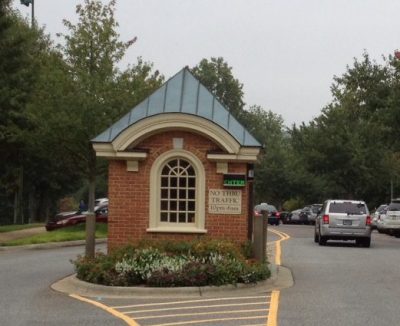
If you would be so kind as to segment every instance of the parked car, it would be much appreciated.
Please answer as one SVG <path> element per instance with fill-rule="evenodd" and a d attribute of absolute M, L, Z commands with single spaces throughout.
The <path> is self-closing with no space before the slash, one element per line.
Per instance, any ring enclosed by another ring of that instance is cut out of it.
<path fill-rule="evenodd" d="M 45 226 L 47 231 L 50 231 L 61 228 L 84 223 L 86 222 L 86 214 L 89 212 L 82 212 L 78 210 L 73 212 L 66 212 L 60 213 L 49 219 L 49 220 Z M 96 222 L 103 223 L 108 223 L 108 204 L 97 206 L 95 210 Z"/>
<path fill-rule="evenodd" d="M 395 235 L 396 237 L 400 237 L 400 199 L 393 199 L 391 203 L 385 209 L 386 213 L 384 216 L 383 213 L 381 217 L 378 221 L 377 226 L 379 233 L 386 233 L 391 235 Z"/>
<path fill-rule="evenodd" d="M 364 201 L 358 200 L 334 200 L 326 200 L 321 210 L 316 219 L 314 237 L 314 241 L 324 246 L 328 240 L 355 240 L 357 245 L 361 245 L 365 247 L 370 247 L 371 239 L 371 219 L 368 208 Z"/>
<path fill-rule="evenodd" d="M 279 212 L 280 219 L 283 224 L 287 224 L 290 223 L 290 212 L 286 211 L 283 211 Z"/>
<path fill-rule="evenodd" d="M 107 203 L 108 205 L 109 199 L 107 198 L 97 198 L 99 199 L 95 199 L 95 205 L 94 203 L 95 209 L 95 211 L 97 207 L 106 205 Z"/>
<path fill-rule="evenodd" d="M 382 221 L 386 214 L 386 210 L 388 206 L 387 204 L 382 204 L 376 209 L 372 216 L 372 220 L 371 227 L 373 229 L 377 229 L 378 221 L 380 221 L 382 216 Z"/>
<path fill-rule="evenodd" d="M 300 222 L 304 224 L 315 224 L 316 217 L 318 213 L 322 206 L 322 204 L 311 204 L 313 205 L 308 205 L 303 208 L 301 213 L 300 214 Z"/>
<path fill-rule="evenodd" d="M 322 207 L 322 204 L 313 204 L 309 207 L 311 208 L 310 213 L 309 217 L 308 215 L 308 220 L 310 223 L 311 224 L 315 224 L 315 221 L 319 211 Z"/>
<path fill-rule="evenodd" d="M 255 206 L 254 209 L 254 216 L 262 216 L 262 211 L 267 211 L 268 213 L 268 224 L 275 225 L 279 225 L 280 223 L 280 215 L 278 211 L 275 206 L 266 203 L 262 203 L 260 204 Z"/>
<path fill-rule="evenodd" d="M 287 219 L 287 223 L 301 223 L 301 219 L 300 215 L 302 211 L 302 209 L 299 209 L 291 211 Z"/>

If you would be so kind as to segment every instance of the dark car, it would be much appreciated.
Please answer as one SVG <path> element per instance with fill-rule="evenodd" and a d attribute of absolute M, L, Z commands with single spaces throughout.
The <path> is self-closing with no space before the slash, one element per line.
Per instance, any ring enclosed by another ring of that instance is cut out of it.
<path fill-rule="evenodd" d="M 45 227 L 47 231 L 50 231 L 61 228 L 75 225 L 87 222 L 86 221 L 86 216 L 89 212 L 73 211 L 71 212 L 66 212 L 60 213 L 49 219 Z M 97 206 L 95 209 L 96 222 L 103 223 L 108 223 L 108 205 L 104 205 L 102 206 Z"/>
<path fill-rule="evenodd" d="M 275 206 L 264 203 L 255 206 L 254 211 L 254 215 L 256 216 L 260 216 L 262 215 L 262 211 L 267 211 L 268 213 L 268 224 L 275 225 L 279 225 L 280 223 L 280 214 L 276 208 Z"/>
<path fill-rule="evenodd" d="M 300 223 L 305 224 L 309 224 L 311 223 L 311 219 L 312 211 L 311 206 L 305 206 L 301 211 L 299 215 L 300 219 Z"/>
<path fill-rule="evenodd" d="M 291 222 L 290 219 L 290 212 L 286 211 L 281 211 L 280 213 L 279 211 L 280 219 L 281 220 L 283 224 L 287 224 Z"/>

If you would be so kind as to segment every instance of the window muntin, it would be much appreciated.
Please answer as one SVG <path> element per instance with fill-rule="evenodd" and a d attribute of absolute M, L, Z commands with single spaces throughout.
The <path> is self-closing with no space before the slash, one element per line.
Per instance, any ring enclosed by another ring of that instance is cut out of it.
<path fill-rule="evenodd" d="M 194 169 L 190 163 L 186 160 L 181 158 L 177 158 L 169 161 L 165 164 L 161 171 L 160 180 L 161 189 L 160 190 L 160 222 L 167 223 L 195 223 L 196 203 L 196 174 Z"/>

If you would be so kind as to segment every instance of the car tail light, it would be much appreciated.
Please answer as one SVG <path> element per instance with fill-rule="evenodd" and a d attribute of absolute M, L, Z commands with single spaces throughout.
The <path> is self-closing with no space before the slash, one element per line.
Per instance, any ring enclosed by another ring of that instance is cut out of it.
<path fill-rule="evenodd" d="M 322 220 L 323 220 L 323 224 L 329 224 L 329 215 L 323 215 Z"/>
<path fill-rule="evenodd" d="M 371 216 L 368 215 L 366 218 L 366 225 L 369 226 L 371 225 Z"/>

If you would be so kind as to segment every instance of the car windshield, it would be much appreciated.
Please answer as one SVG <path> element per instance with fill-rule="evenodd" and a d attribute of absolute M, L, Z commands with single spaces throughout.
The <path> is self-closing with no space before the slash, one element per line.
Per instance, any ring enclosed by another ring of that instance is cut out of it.
<path fill-rule="evenodd" d="M 354 214 L 358 215 L 362 214 L 366 214 L 366 205 L 362 203 L 346 202 L 333 202 L 330 204 L 329 211 L 331 213 L 337 213 Z"/>
<path fill-rule="evenodd" d="M 312 209 L 313 214 L 314 213 L 318 213 L 319 209 L 323 206 L 322 205 L 320 206 L 313 206 Z"/>
<path fill-rule="evenodd" d="M 387 207 L 387 211 L 400 211 L 400 203 L 392 203 Z"/>
<path fill-rule="evenodd" d="M 376 211 L 379 213 L 383 212 L 384 210 L 385 212 L 385 208 L 386 209 L 388 205 L 382 205 L 378 207 Z"/>

